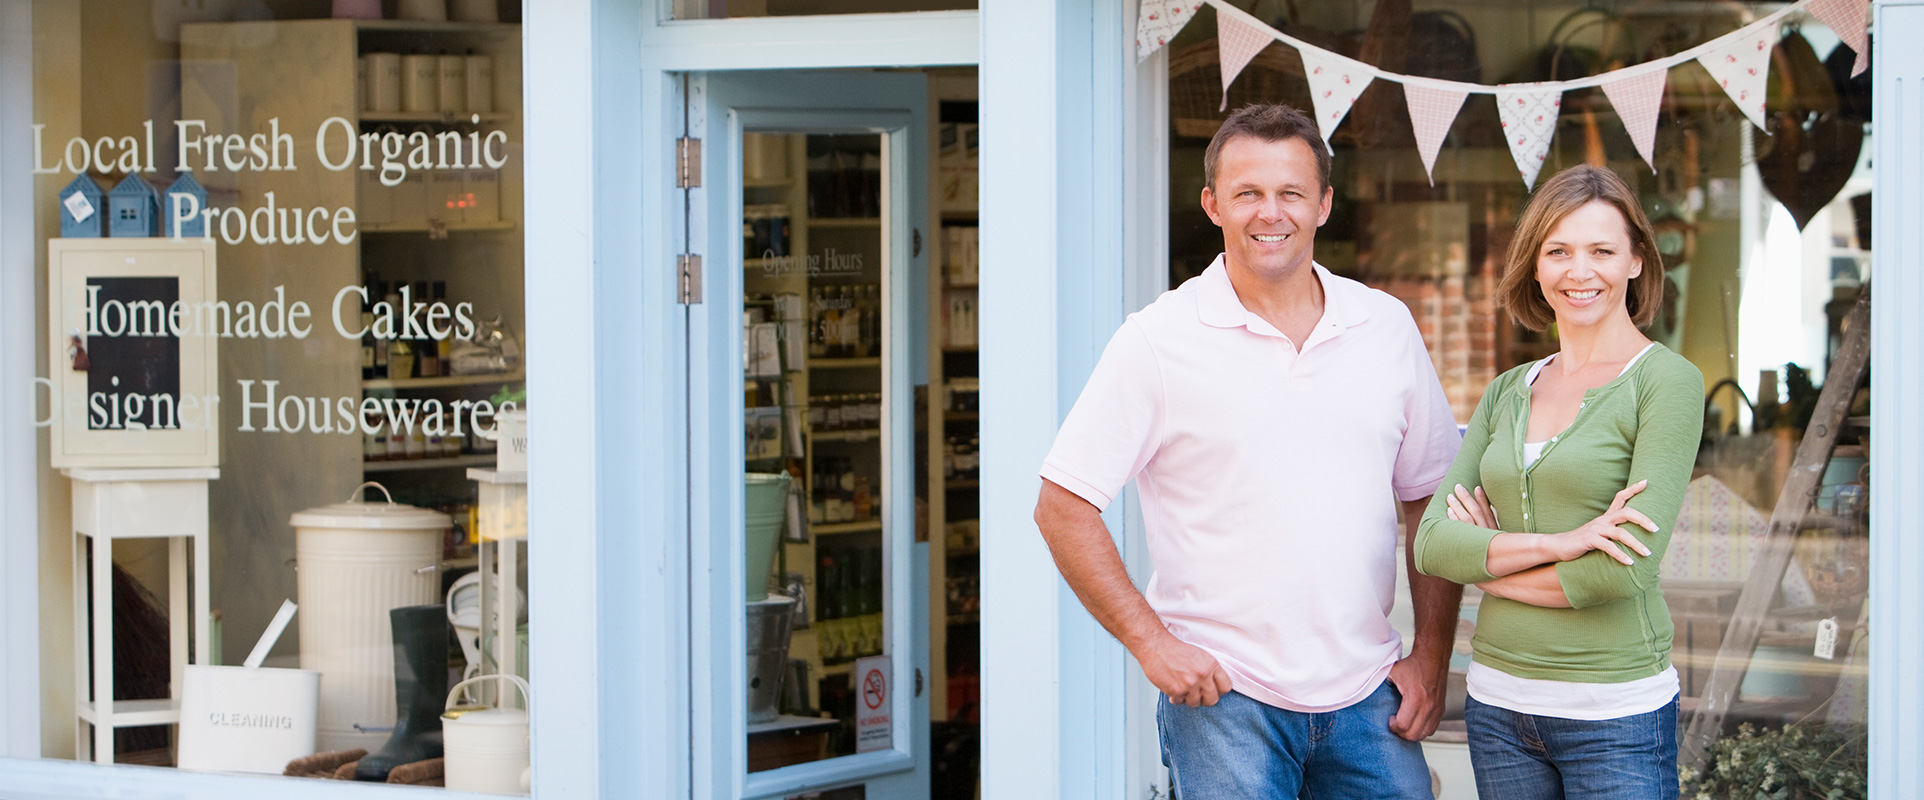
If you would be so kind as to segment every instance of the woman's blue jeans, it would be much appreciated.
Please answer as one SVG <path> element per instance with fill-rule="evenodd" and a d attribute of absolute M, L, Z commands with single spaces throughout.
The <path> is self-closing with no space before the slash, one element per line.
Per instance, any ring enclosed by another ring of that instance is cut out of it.
<path fill-rule="evenodd" d="M 1364 700 L 1332 712 L 1304 713 L 1272 707 L 1235 692 L 1224 694 L 1216 705 L 1196 708 L 1170 704 L 1165 696 L 1158 703 L 1158 721 L 1164 764 L 1169 767 L 1175 800 L 1431 800 L 1431 778 L 1419 744 L 1399 738 L 1387 728 L 1400 703 L 1400 695 L 1387 680 Z"/>
<path fill-rule="evenodd" d="M 1468 741 L 1479 796 L 1507 800 L 1675 800 L 1679 793 L 1677 759 L 1677 703 L 1675 699 L 1656 711 L 1608 720 L 1586 721 L 1524 714 L 1467 699 L 1465 713 Z"/>

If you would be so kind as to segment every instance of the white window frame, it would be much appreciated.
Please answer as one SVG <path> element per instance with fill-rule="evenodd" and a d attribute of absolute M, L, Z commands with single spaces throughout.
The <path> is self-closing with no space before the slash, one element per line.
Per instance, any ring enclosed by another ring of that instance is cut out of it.
<path fill-rule="evenodd" d="M 545 0 L 526 4 L 523 27 L 527 85 L 543 87 L 525 100 L 527 296 L 529 383 L 540 398 L 530 430 L 545 443 L 531 454 L 532 527 L 559 533 L 530 542 L 533 639 L 535 793 L 545 797 L 690 797 L 689 608 L 684 322 L 674 297 L 673 257 L 681 244 L 682 200 L 673 185 L 667 120 L 681 113 L 676 74 L 719 69 L 842 68 L 975 64 L 981 52 L 976 11 L 748 20 L 664 21 L 666 0 Z M 0 643 L 1 769 L 12 797 L 340 798 L 397 796 L 391 786 L 220 775 L 40 759 L 37 442 L 27 393 L 0 388 Z M 35 277 L 29 125 L 32 106 L 31 0 L 0 2 L 0 312 L 0 378 L 35 375 Z M 449 791 L 449 799 L 486 796 Z"/>

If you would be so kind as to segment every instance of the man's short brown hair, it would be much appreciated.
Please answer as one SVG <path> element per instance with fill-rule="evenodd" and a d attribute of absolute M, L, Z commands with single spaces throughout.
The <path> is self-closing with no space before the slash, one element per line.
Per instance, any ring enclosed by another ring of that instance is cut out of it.
<path fill-rule="evenodd" d="M 1330 188 L 1331 156 L 1315 122 L 1300 110 L 1284 104 L 1252 104 L 1236 110 L 1219 128 L 1205 151 L 1204 164 L 1207 186 L 1214 192 L 1217 166 L 1221 149 L 1231 139 L 1244 135 L 1268 143 L 1300 138 L 1315 154 L 1322 189 Z"/>
<path fill-rule="evenodd" d="M 1634 193 L 1619 175 L 1608 169 L 1580 164 L 1557 173 L 1538 189 L 1519 219 L 1510 246 L 1506 267 L 1496 289 L 1497 300 L 1518 323 L 1540 332 L 1556 321 L 1554 313 L 1544 298 L 1536 276 L 1539 249 L 1557 225 L 1572 212 L 1592 202 L 1603 202 L 1617 209 L 1624 220 L 1633 255 L 1641 260 L 1641 272 L 1629 281 L 1625 305 L 1634 324 L 1643 329 L 1652 323 L 1660 311 L 1665 284 L 1661 257 L 1656 247 L 1654 232 Z"/>

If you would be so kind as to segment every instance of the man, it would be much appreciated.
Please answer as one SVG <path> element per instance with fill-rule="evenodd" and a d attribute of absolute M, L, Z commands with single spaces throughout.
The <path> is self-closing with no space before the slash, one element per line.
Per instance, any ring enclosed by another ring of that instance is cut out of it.
<path fill-rule="evenodd" d="M 1438 724 L 1461 587 L 1409 570 L 1418 635 L 1408 658 L 1387 618 L 1395 596 L 1396 500 L 1401 502 L 1408 538 L 1456 452 L 1460 437 L 1411 315 L 1397 300 L 1313 263 L 1313 236 L 1331 212 L 1330 158 L 1314 122 L 1295 109 L 1273 105 L 1242 108 L 1226 121 L 1206 151 L 1202 206 L 1224 234 L 1224 253 L 1209 269 L 1130 317 L 1113 337 L 1044 463 L 1036 519 L 1062 574 L 1090 613 L 1128 648 L 1163 695 L 1157 712 L 1164 758 L 1179 798 L 1430 798 L 1430 782 L 1419 744 Z M 1137 481 L 1154 573 L 1144 594 L 1136 591 L 1098 514 L 1132 478 Z"/>

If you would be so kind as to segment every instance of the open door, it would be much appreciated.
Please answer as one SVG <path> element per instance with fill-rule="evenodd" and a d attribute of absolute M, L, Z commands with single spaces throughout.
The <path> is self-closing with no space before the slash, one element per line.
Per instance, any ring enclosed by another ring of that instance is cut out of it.
<path fill-rule="evenodd" d="M 813 793 L 839 798 L 921 798 L 929 796 L 927 540 L 916 528 L 914 386 L 926 383 L 925 208 L 926 78 L 914 73 L 738 72 L 687 76 L 687 138 L 700 140 L 700 186 L 688 190 L 688 249 L 701 257 L 700 302 L 690 306 L 691 639 L 694 772 L 698 797 L 777 798 Z"/>

